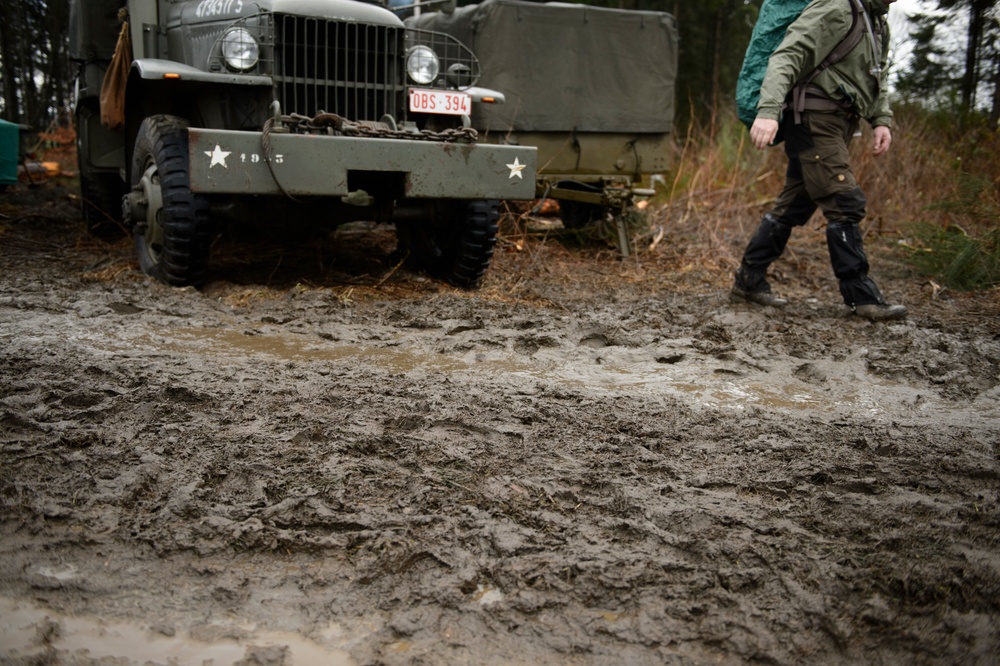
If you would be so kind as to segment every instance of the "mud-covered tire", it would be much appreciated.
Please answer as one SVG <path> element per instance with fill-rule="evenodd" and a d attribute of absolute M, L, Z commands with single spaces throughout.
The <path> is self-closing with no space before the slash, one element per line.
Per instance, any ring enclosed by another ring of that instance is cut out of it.
<path fill-rule="evenodd" d="M 88 147 L 82 145 L 83 126 L 96 118 L 97 113 L 90 105 L 82 104 L 77 111 L 77 154 L 81 201 L 81 215 L 89 233 L 102 238 L 114 238 L 124 235 L 125 229 L 121 223 L 122 211 L 122 199 L 127 189 L 117 173 L 96 170 L 87 162 Z"/>
<path fill-rule="evenodd" d="M 143 193 L 147 207 L 134 217 L 135 247 L 142 272 L 168 284 L 176 286 L 197 285 L 204 280 L 207 268 L 211 238 L 209 207 L 206 198 L 191 191 L 188 149 L 187 122 L 175 116 L 155 115 L 143 120 L 138 133 L 131 165 L 131 182 L 134 193 Z"/>
<path fill-rule="evenodd" d="M 401 244 L 409 253 L 409 262 L 411 266 L 458 286 L 466 288 L 475 288 L 479 286 L 491 262 L 497 238 L 499 213 L 499 202 L 494 200 L 478 200 L 466 202 L 438 202 L 432 206 L 427 220 L 422 223 L 409 223 L 398 230 Z"/>

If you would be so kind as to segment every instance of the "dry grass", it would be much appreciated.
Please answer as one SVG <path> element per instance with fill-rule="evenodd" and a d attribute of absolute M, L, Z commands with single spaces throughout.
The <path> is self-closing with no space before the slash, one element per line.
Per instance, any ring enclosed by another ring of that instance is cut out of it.
<path fill-rule="evenodd" d="M 851 145 L 856 175 L 868 198 L 868 214 L 864 226 L 868 246 L 875 254 L 905 262 L 913 257 L 909 247 L 920 229 L 959 227 L 971 238 L 989 240 L 1000 223 L 1000 134 L 984 132 L 966 136 L 947 136 L 924 113 L 904 112 L 897 115 L 892 151 L 878 158 L 871 155 L 871 129 L 864 125 L 863 136 Z M 680 152 L 672 179 L 653 203 L 650 215 L 652 227 L 669 229 L 674 242 L 664 244 L 660 251 L 674 255 L 678 269 L 689 263 L 728 274 L 738 265 L 744 244 L 782 186 L 785 164 L 783 150 L 769 149 L 761 154 L 748 144 L 746 131 L 735 123 L 718 131 L 713 145 L 698 141 L 699 132 L 690 132 Z M 796 233 L 789 248 L 792 262 L 827 261 L 822 234 L 809 234 L 824 227 L 820 214 L 803 230 Z M 948 248 L 923 245 L 922 253 L 945 253 Z M 978 288 L 990 288 L 992 283 L 978 283 Z M 930 271 L 926 278 L 943 277 Z"/>
<path fill-rule="evenodd" d="M 759 152 L 749 145 L 744 127 L 734 124 L 718 131 L 712 144 L 700 139 L 709 134 L 693 130 L 679 145 L 674 170 L 648 208 L 648 231 L 633 237 L 633 255 L 623 259 L 609 243 L 593 242 L 582 247 L 550 228 L 528 233 L 523 222 L 504 225 L 499 254 L 487 282 L 510 295 L 531 296 L 533 285 L 565 274 L 562 297 L 587 299 L 587 293 L 614 293 L 618 297 L 639 297 L 671 290 L 723 293 L 729 286 L 748 237 L 781 188 L 786 161 L 780 148 Z M 946 281 L 944 273 L 914 262 L 914 246 L 923 254 L 946 255 L 947 247 L 926 245 L 916 233 L 923 228 L 941 229 L 958 228 L 973 238 L 990 239 L 1000 220 L 1000 138 L 991 133 L 961 138 L 942 134 L 925 115 L 898 113 L 891 152 L 878 158 L 871 155 L 871 130 L 865 126 L 862 137 L 852 145 L 856 174 L 869 200 L 868 215 L 863 226 L 874 275 L 890 298 L 912 305 L 949 300 L 957 304 L 954 316 L 995 317 L 1000 313 L 1000 289 L 987 282 L 966 293 L 958 293 L 958 283 Z M 840 298 L 828 259 L 823 218 L 818 214 L 809 224 L 795 232 L 784 256 L 771 267 L 775 285 L 784 295 L 836 303 Z"/>

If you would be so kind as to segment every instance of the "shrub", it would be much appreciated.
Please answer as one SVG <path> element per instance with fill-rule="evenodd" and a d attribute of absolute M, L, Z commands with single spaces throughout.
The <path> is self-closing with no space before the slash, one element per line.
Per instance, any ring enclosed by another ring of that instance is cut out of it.
<path fill-rule="evenodd" d="M 989 230 L 981 237 L 973 237 L 958 225 L 940 226 L 925 223 L 912 226 L 914 241 L 905 245 L 909 250 L 911 263 L 925 274 L 938 278 L 944 285 L 954 289 L 967 291 L 984 289 L 1000 285 L 1000 227 Z"/>

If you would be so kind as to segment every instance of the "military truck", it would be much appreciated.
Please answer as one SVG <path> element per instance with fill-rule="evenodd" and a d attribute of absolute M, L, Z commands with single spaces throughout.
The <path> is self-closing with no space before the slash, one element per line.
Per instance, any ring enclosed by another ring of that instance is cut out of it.
<path fill-rule="evenodd" d="M 530 2 L 522 0 L 487 0 L 449 12 L 431 12 L 407 20 L 408 26 L 449 34 L 477 53 L 483 72 L 480 84 L 505 94 L 504 107 L 476 107 L 471 118 L 483 142 L 539 148 L 536 196 L 558 199 L 564 225 L 577 228 L 610 213 L 620 214 L 638 198 L 653 194 L 652 181 L 670 169 L 678 54 L 678 36 L 675 18 L 666 12 L 622 10 L 556 2 Z"/>
<path fill-rule="evenodd" d="M 524 146 L 504 146 L 480 143 L 469 119 L 477 106 L 504 102 L 503 95 L 477 86 L 481 70 L 474 54 L 450 36 L 409 28 L 379 0 L 71 0 L 71 56 L 78 65 L 76 109 L 83 216 L 92 229 L 116 220 L 132 232 L 141 270 L 171 285 L 197 284 L 205 279 L 212 239 L 219 222 L 281 226 L 296 221 L 333 225 L 362 220 L 394 223 L 400 245 L 415 266 L 462 286 L 477 287 L 489 265 L 497 235 L 498 201 L 533 199 L 537 150 Z"/>

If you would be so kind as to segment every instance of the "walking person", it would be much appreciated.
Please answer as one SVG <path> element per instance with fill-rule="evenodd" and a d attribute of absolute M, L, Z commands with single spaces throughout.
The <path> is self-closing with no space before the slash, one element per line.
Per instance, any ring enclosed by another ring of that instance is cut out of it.
<path fill-rule="evenodd" d="M 908 314 L 905 306 L 888 304 L 874 281 L 868 276 L 869 266 L 859 225 L 866 215 L 867 200 L 852 171 L 848 146 L 863 118 L 874 128 L 873 154 L 880 157 L 890 149 L 892 117 L 885 84 L 889 41 L 887 13 L 891 0 L 813 0 L 789 27 L 783 40 L 769 59 L 750 136 L 755 147 L 761 150 L 775 142 L 781 132 L 788 163 L 784 186 L 772 210 L 764 216 L 748 244 L 735 278 L 730 300 L 782 307 L 787 301 L 774 295 L 766 279 L 767 268 L 782 255 L 793 228 L 804 225 L 819 207 L 827 221 L 826 237 L 831 261 L 845 303 L 859 316 L 875 321 L 902 319 Z M 847 54 L 838 54 L 835 64 L 823 66 L 823 61 L 845 41 L 845 36 L 857 26 L 863 20 L 864 33 Z M 865 11 L 852 10 L 852 1 Z"/>

